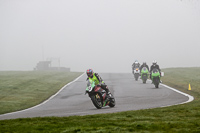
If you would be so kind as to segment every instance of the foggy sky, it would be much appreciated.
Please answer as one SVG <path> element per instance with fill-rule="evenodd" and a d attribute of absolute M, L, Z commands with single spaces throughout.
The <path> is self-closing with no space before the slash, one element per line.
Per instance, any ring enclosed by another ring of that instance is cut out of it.
<path fill-rule="evenodd" d="M 80 71 L 85 72 L 87 68 L 92 68 L 96 72 L 131 72 L 131 65 L 136 59 L 141 63 L 145 61 L 149 66 L 156 59 L 161 68 L 176 67 L 200 67 L 200 1 L 196 0 L 0 0 L 0 71 L 7 70 L 32 70 L 39 61 L 50 59 L 60 59 L 60 65 L 64 67 L 70 67 L 72 71 Z"/>

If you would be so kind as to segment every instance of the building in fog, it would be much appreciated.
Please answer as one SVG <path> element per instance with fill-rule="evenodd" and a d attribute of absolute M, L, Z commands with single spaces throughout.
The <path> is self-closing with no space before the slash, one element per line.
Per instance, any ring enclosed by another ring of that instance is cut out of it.
<path fill-rule="evenodd" d="M 53 62 L 49 61 L 39 61 L 34 69 L 34 70 L 39 71 L 43 71 L 47 70 L 54 71 L 70 71 L 70 68 L 63 67 L 57 66 L 59 67 L 52 67 L 51 64 Z"/>
<path fill-rule="evenodd" d="M 49 70 L 51 67 L 51 61 L 41 61 L 39 62 L 38 62 L 35 68 L 35 70 Z"/>

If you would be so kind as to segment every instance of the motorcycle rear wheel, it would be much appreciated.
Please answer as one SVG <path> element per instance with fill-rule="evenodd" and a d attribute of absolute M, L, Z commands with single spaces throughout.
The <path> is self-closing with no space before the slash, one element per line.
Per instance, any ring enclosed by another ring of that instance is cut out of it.
<path fill-rule="evenodd" d="M 115 105 L 115 99 L 111 93 L 111 97 L 109 105 L 110 107 L 114 107 Z"/>

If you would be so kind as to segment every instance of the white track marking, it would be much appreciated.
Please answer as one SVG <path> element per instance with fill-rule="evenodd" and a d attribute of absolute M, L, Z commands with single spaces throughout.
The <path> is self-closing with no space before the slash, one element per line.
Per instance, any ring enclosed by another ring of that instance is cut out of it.
<path fill-rule="evenodd" d="M 189 98 L 188 101 L 182 103 L 176 104 L 174 105 L 184 104 L 190 102 L 194 100 L 194 97 L 190 95 L 175 89 L 164 84 L 159 84 L 174 91 L 183 95 L 187 96 Z M 173 105 L 168 105 L 166 106 L 161 106 L 164 107 L 171 106 Z"/>
<path fill-rule="evenodd" d="M 175 105 L 184 104 L 190 102 L 194 100 L 194 97 L 190 95 L 180 91 L 174 88 L 168 86 L 164 84 L 159 84 L 174 91 L 188 97 L 189 98 L 188 101 L 182 103 L 174 104 Z M 161 106 L 161 107 L 174 106 L 172 105 L 168 105 L 166 106 Z M 149 82 L 150 80 L 150 82 L 153 80 L 148 79 Z"/>

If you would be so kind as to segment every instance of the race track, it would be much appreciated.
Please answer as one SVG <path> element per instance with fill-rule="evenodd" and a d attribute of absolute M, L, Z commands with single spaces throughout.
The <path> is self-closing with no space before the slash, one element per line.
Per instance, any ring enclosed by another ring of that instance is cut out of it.
<path fill-rule="evenodd" d="M 129 73 L 125 74 L 109 73 L 100 73 L 100 75 L 106 83 L 113 94 L 115 98 L 116 102 L 116 106 L 113 108 L 107 107 L 100 109 L 96 109 L 89 97 L 85 95 L 86 81 L 86 75 L 84 74 L 74 82 L 70 84 L 65 87 L 57 94 L 49 100 L 39 105 L 32 108 L 17 112 L 0 115 L 0 120 L 7 119 L 35 117 L 57 116 L 62 117 L 60 116 L 83 115 L 97 114 L 104 113 L 110 113 L 123 111 L 144 109 L 160 107 L 173 105 L 183 103 L 189 100 L 189 97 L 172 90 L 167 87 L 163 85 L 160 85 L 159 88 L 155 88 L 153 84 L 149 81 L 144 85 L 141 80 L 137 81 L 134 80 L 133 75 Z"/>

